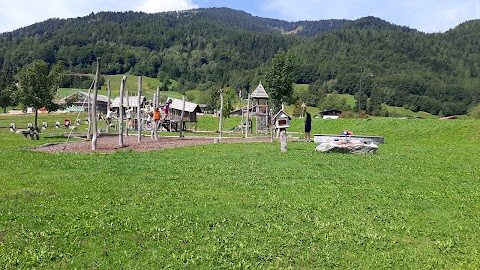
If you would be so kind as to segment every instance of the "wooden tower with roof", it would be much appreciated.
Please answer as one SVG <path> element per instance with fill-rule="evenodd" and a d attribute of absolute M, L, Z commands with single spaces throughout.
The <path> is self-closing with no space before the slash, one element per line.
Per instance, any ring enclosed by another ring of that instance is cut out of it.
<path fill-rule="evenodd" d="M 256 89 L 251 93 L 250 97 L 252 101 L 252 116 L 256 117 L 256 133 L 269 133 L 269 110 L 268 105 L 269 97 L 264 88 L 261 82 L 260 82 Z"/>

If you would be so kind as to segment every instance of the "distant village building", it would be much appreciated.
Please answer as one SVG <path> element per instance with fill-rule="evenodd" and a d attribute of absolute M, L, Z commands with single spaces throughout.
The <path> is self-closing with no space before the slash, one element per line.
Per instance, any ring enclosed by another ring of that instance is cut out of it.
<path fill-rule="evenodd" d="M 323 119 L 335 119 L 339 118 L 342 113 L 342 111 L 340 110 L 333 109 L 331 110 L 327 110 L 323 111 L 320 113 Z"/>
<path fill-rule="evenodd" d="M 138 96 L 129 96 L 127 97 L 123 97 L 123 106 L 125 110 L 129 108 L 131 108 L 135 111 L 137 111 L 139 106 L 138 101 Z M 121 103 L 120 98 L 118 95 L 113 101 L 112 100 L 111 107 L 112 109 L 116 109 L 120 108 Z M 145 95 L 140 97 L 141 102 L 140 104 L 140 108 L 144 108 L 146 104 L 146 99 Z"/>
<path fill-rule="evenodd" d="M 71 94 L 66 97 L 59 100 L 57 104 L 65 106 L 70 103 L 72 104 L 64 109 L 67 111 L 76 112 L 84 112 L 88 111 L 88 104 L 89 100 L 88 96 L 89 96 L 87 92 L 78 91 Z M 107 114 L 107 108 L 109 101 L 108 97 L 103 95 L 97 95 L 97 112 Z M 90 100 L 93 101 L 94 95 L 92 92 L 90 95 Z"/>

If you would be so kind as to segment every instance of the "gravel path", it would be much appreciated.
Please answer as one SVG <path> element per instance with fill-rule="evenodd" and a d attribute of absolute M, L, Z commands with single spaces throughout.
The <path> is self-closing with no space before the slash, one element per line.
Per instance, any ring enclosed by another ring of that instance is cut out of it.
<path fill-rule="evenodd" d="M 142 142 L 138 144 L 138 140 L 137 136 L 124 136 L 123 141 L 124 147 L 119 147 L 119 140 L 118 136 L 102 136 L 97 139 L 97 146 L 95 151 L 91 151 L 91 141 L 79 141 L 55 144 L 50 144 L 34 148 L 28 148 L 31 150 L 43 152 L 49 152 L 53 153 L 68 152 L 82 153 L 95 152 L 105 153 L 119 151 L 130 150 L 142 152 L 143 151 L 149 151 L 163 149 L 198 145 L 213 144 L 215 139 L 212 137 L 185 137 L 181 139 L 177 137 L 159 137 L 157 141 L 149 136 L 142 137 Z M 270 137 L 254 137 L 246 139 L 244 138 L 227 138 L 223 137 L 220 143 L 263 142 L 270 142 Z"/>

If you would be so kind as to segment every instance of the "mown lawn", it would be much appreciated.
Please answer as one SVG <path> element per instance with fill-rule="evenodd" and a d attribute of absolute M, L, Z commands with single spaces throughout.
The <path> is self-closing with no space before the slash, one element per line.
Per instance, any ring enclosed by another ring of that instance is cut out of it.
<path fill-rule="evenodd" d="M 28 146 L 63 140 L 58 138 L 43 138 L 39 141 L 26 141 L 4 128 L 0 128 L 0 265 L 6 269 L 29 268 L 53 269 L 64 268 L 116 269 L 125 268 L 146 269 L 177 268 L 202 269 L 312 269 L 337 268 L 376 269 L 380 268 L 413 269 L 480 269 L 480 175 L 480 122 L 471 120 L 446 121 L 436 120 L 350 119 L 328 120 L 313 119 L 313 133 L 339 133 L 346 128 L 358 134 L 386 136 L 376 155 L 319 154 L 313 151 L 314 143 L 290 142 L 288 153 L 281 153 L 279 143 L 220 144 L 156 151 L 147 153 L 119 152 L 112 154 L 57 154 L 39 153 L 19 149 Z M 291 130 L 301 132 L 303 125 L 302 119 L 294 119 Z M 7 127 L 12 118 L 0 116 L 0 127 Z"/>

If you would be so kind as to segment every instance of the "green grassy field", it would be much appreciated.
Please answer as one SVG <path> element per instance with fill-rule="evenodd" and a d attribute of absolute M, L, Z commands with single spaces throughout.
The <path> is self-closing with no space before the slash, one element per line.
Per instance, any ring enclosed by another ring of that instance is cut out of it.
<path fill-rule="evenodd" d="M 439 117 L 429 113 L 420 111 L 421 112 L 414 112 L 410 110 L 400 107 L 387 106 L 388 111 L 392 117 L 411 117 L 416 118 L 435 119 Z M 347 94 L 337 94 L 339 98 L 345 99 L 348 106 L 350 106 L 355 112 L 356 105 L 357 107 L 355 96 Z M 304 92 L 308 91 L 309 84 L 293 84 L 294 92 L 298 94 L 298 92 Z M 307 107 L 308 111 L 317 114 L 319 111 L 319 109 L 314 107 Z"/>
<path fill-rule="evenodd" d="M 281 154 L 279 143 L 219 144 L 163 150 L 144 153 L 129 152 L 77 154 L 71 153 L 50 154 L 20 150 L 25 147 L 64 140 L 60 138 L 43 138 L 39 141 L 29 141 L 8 131 L 9 122 L 26 123 L 32 120 L 21 116 L 7 116 L 0 114 L 0 264 L 3 269 L 71 269 L 75 268 L 106 269 L 132 268 L 139 269 L 183 268 L 194 269 L 309 269 L 315 268 L 368 269 L 390 268 L 401 269 L 480 269 L 480 174 L 480 122 L 471 120 L 440 121 L 435 120 L 363 119 L 313 120 L 312 133 L 339 133 L 346 128 L 358 134 L 384 136 L 386 144 L 381 145 L 376 155 L 323 154 L 314 152 L 315 143 L 289 142 L 289 151 Z M 302 119 L 293 119 L 291 132 L 300 132 L 303 127 Z M 217 124 L 214 119 L 200 118 L 206 128 Z M 44 116 L 49 121 L 63 116 Z"/>
<path fill-rule="evenodd" d="M 148 97 L 146 98 L 153 98 L 153 96 L 156 92 L 157 87 L 164 84 L 158 80 L 159 79 L 142 76 L 142 93 Z M 112 96 L 116 96 L 119 95 L 119 91 L 123 75 L 105 75 L 105 84 L 102 88 L 100 92 L 106 96 L 107 90 L 107 81 L 110 80 L 112 92 Z M 128 91 L 130 95 L 136 95 L 138 91 L 138 76 L 128 75 L 127 76 L 126 84 L 125 88 L 127 92 Z M 169 95 L 176 98 L 181 98 L 181 94 L 174 92 L 168 91 L 170 92 L 161 92 L 161 96 Z M 178 82 L 172 81 L 174 86 Z"/>

